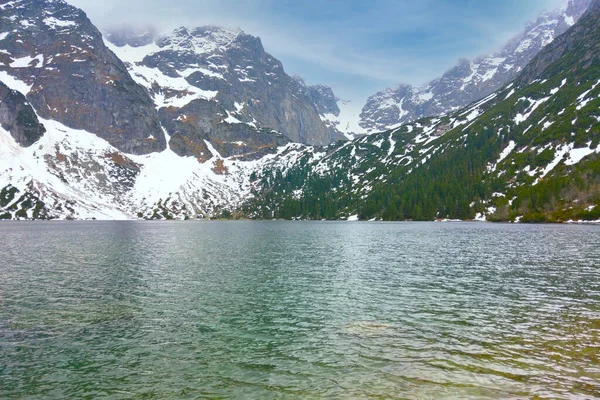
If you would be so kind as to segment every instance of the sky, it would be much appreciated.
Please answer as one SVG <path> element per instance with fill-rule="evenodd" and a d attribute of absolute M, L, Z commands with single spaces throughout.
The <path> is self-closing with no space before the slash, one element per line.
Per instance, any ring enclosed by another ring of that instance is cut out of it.
<path fill-rule="evenodd" d="M 124 23 L 138 27 L 152 26 L 160 32 L 168 32 L 179 26 L 213 25 L 241 29 L 247 33 L 260 37 L 266 50 L 282 62 L 287 73 L 303 77 L 308 84 L 324 84 L 332 87 L 338 97 L 348 100 L 361 107 L 369 96 L 388 87 L 406 83 L 418 86 L 438 77 L 453 66 L 461 58 L 471 58 L 497 50 L 512 37 L 521 32 L 527 22 L 532 21 L 544 10 L 556 8 L 567 0 L 126 0 L 66 0 L 83 9 L 101 30 Z"/>

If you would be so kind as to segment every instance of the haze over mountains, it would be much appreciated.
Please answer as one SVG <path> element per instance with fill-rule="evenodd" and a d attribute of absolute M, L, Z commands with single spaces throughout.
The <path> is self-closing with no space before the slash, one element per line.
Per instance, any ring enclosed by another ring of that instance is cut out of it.
<path fill-rule="evenodd" d="M 540 213 L 552 220 L 564 208 L 595 210 L 595 181 L 587 179 L 567 205 L 557 202 L 565 197 L 560 192 L 537 202 L 547 208 L 521 207 L 519 187 L 550 180 L 554 173 L 581 175 L 579 167 L 597 159 L 596 69 L 594 52 L 588 49 L 578 61 L 570 54 L 597 43 L 591 26 L 597 26 L 597 0 L 582 18 L 591 0 L 571 0 L 567 9 L 546 13 L 497 54 L 462 63 L 423 89 L 402 86 L 373 96 L 364 108 L 359 126 L 329 86 L 309 86 L 300 78 L 287 75 L 281 62 L 264 50 L 260 39 L 242 31 L 211 27 L 182 27 L 166 35 L 123 29 L 112 30 L 103 36 L 82 11 L 61 0 L 0 0 L 0 190 L 0 215 L 4 218 L 183 218 L 236 215 L 265 218 L 342 218 L 359 214 L 362 218 L 415 219 L 445 217 L 513 220 Z M 454 189 L 439 190 L 440 176 L 422 170 L 442 168 L 441 154 L 454 154 L 449 162 L 462 181 L 444 175 L 443 181 Z M 477 148 L 481 135 L 486 136 L 485 152 L 462 154 L 460 148 Z M 550 70 L 561 61 L 571 68 Z M 515 166 L 496 174 L 510 160 Z M 426 200 L 435 191 L 434 201 Z"/>

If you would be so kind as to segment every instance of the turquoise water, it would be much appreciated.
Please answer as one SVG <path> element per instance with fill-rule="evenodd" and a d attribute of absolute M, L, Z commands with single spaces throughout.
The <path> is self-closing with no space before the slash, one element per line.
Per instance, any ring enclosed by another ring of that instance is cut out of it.
<path fill-rule="evenodd" d="M 0 399 L 25 398 L 480 398 L 593 398 L 600 395 L 600 226 L 539 226 L 450 223 L 182 222 L 5 222 L 0 227 Z"/>

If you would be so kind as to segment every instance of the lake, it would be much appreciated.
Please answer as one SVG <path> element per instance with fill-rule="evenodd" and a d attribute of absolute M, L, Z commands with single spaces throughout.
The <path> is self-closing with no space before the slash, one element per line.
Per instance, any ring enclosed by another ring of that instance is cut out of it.
<path fill-rule="evenodd" d="M 558 225 L 517 225 L 461 223 L 261 222 L 5 222 L 0 224 L 0 398 L 266 398 L 532 398 L 592 398 L 600 395 L 600 226 Z"/>

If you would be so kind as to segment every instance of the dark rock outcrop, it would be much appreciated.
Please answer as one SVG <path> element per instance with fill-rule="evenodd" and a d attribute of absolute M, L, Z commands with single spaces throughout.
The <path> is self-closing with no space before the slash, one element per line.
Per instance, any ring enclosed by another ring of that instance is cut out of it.
<path fill-rule="evenodd" d="M 328 114 L 339 115 L 340 111 L 338 104 L 338 100 L 330 87 L 318 84 L 310 86 L 306 84 L 303 78 L 299 76 L 291 76 L 295 81 L 300 84 L 302 95 L 308 97 L 317 108 L 318 112 L 322 115 Z"/>
<path fill-rule="evenodd" d="M 183 156 L 194 156 L 202 162 L 209 160 L 214 156 L 207 146 L 205 140 L 209 142 L 221 156 L 228 157 L 234 156 L 246 159 L 257 159 L 276 150 L 278 146 L 284 145 L 290 142 L 285 136 L 270 129 L 259 128 L 252 124 L 237 122 L 233 122 L 233 118 L 226 121 L 227 113 L 218 103 L 199 99 L 191 102 L 183 108 L 168 107 L 160 110 L 160 117 L 171 136 L 169 146 L 177 154 Z"/>
<path fill-rule="evenodd" d="M 308 95 L 311 100 L 317 107 L 317 108 L 321 114 L 330 114 L 339 115 L 340 111 L 337 101 L 333 91 L 330 87 L 322 85 L 307 86 L 308 91 Z"/>
<path fill-rule="evenodd" d="M 0 126 L 9 132 L 18 143 L 24 147 L 29 147 L 40 139 L 46 131 L 44 127 L 40 122 L 33 109 L 25 97 L 19 92 L 10 89 L 0 81 Z"/>

